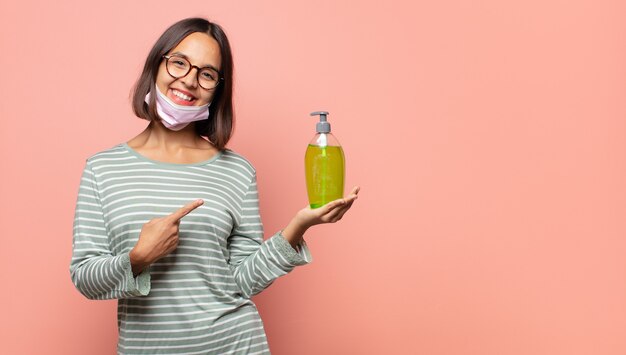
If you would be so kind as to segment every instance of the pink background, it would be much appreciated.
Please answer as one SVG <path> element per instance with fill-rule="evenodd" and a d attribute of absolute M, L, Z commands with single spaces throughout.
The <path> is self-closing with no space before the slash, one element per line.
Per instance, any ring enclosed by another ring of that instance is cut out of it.
<path fill-rule="evenodd" d="M 258 168 L 263 221 L 268 235 L 283 227 L 306 202 L 303 161 L 305 147 L 314 133 L 313 110 L 329 109 L 333 130 L 347 153 L 347 187 L 362 185 L 361 197 L 340 223 L 315 228 L 306 235 L 315 260 L 282 279 L 256 298 L 275 354 L 626 354 L 626 3 L 622 1 L 505 1 L 495 0 L 391 1 L 142 1 L 1 1 L 0 12 L 2 83 L 0 87 L 1 226 L 0 261 L 1 293 L 0 352 L 7 354 L 112 354 L 117 340 L 115 301 L 88 301 L 75 290 L 69 278 L 73 213 L 81 170 L 87 156 L 137 135 L 146 124 L 132 115 L 128 97 L 150 47 L 167 26 L 187 16 L 205 16 L 225 26 L 235 54 L 237 131 L 229 147 L 247 156 Z"/>

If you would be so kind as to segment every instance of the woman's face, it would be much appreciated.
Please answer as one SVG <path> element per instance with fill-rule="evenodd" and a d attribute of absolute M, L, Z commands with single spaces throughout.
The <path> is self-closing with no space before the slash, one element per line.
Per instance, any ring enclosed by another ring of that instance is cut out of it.
<path fill-rule="evenodd" d="M 156 80 L 156 85 L 158 89 L 176 104 L 188 106 L 200 106 L 211 102 L 216 88 L 208 90 L 199 86 L 197 78 L 197 69 L 193 67 L 186 76 L 178 78 L 174 78 L 167 72 L 165 59 L 163 59 L 159 67 Z M 175 54 L 186 58 L 191 64 L 201 68 L 210 67 L 221 70 L 221 57 L 219 45 L 215 39 L 205 33 L 195 32 L 186 37 L 166 55 L 171 55 Z"/>

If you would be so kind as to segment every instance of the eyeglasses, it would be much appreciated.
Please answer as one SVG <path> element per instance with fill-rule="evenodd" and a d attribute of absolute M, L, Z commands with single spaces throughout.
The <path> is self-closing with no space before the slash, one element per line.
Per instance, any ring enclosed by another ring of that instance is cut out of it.
<path fill-rule="evenodd" d="M 200 68 L 200 67 L 193 65 L 186 59 L 182 57 L 174 55 L 165 55 L 162 57 L 166 59 L 166 69 L 169 75 L 177 79 L 187 76 L 193 67 L 197 69 L 197 77 L 198 83 L 203 89 L 210 90 L 216 87 L 223 79 L 218 71 L 209 67 Z"/>

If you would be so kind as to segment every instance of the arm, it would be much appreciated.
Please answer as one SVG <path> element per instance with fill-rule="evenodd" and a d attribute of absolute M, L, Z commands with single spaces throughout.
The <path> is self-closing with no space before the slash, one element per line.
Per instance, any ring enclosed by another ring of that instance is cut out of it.
<path fill-rule="evenodd" d="M 109 240 L 103 214 L 95 177 L 89 161 L 87 161 L 81 179 L 76 205 L 73 230 L 73 253 L 70 268 L 71 279 L 78 290 L 89 299 L 113 299 L 126 298 L 147 295 L 150 289 L 150 276 L 148 270 L 144 271 L 135 278 L 131 266 L 129 254 L 113 255 L 109 246 Z"/>
<path fill-rule="evenodd" d="M 241 205 L 241 220 L 233 230 L 228 240 L 229 256 L 229 263 L 235 279 L 245 297 L 249 297 L 260 292 L 269 286 L 275 279 L 288 273 L 297 266 L 306 264 L 311 261 L 310 253 L 301 235 L 299 239 L 294 245 L 298 250 L 294 249 L 280 232 L 263 242 L 263 228 L 260 218 L 256 176 L 253 176 Z"/>

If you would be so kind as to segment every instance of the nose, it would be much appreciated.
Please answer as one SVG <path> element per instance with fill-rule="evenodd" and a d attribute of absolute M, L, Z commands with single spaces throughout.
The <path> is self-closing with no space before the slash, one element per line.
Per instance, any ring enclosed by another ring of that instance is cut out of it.
<path fill-rule="evenodd" d="M 199 69 L 197 67 L 193 66 L 187 74 L 186 76 L 179 78 L 187 87 L 193 88 L 197 88 L 198 84 L 197 76 L 198 72 Z"/>

